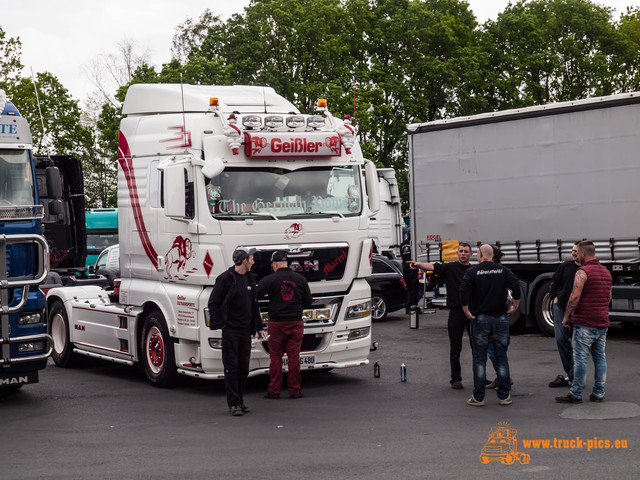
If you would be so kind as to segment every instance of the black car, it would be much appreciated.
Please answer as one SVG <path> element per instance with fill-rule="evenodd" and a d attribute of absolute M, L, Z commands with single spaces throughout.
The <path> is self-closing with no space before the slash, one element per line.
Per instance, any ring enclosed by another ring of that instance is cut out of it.
<path fill-rule="evenodd" d="M 379 321 L 384 320 L 389 312 L 395 311 L 405 307 L 407 300 L 407 291 L 401 268 L 396 262 L 380 255 L 373 255 L 372 275 L 366 278 L 371 288 L 372 302 L 372 321 Z"/>

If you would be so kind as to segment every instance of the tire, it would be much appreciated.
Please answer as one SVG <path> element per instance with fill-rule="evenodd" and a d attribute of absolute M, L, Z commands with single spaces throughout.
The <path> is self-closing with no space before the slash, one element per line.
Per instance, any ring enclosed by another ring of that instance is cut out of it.
<path fill-rule="evenodd" d="M 70 341 L 70 330 L 68 317 L 63 302 L 59 300 L 55 300 L 52 304 L 49 310 L 48 323 L 48 331 L 53 340 L 53 345 L 52 358 L 57 366 L 65 368 L 71 367 L 75 363 L 76 357 L 73 353 L 74 346 Z"/>
<path fill-rule="evenodd" d="M 516 459 L 514 454 L 510 453 L 504 457 L 502 463 L 505 464 L 510 465 L 514 464 Z"/>
<path fill-rule="evenodd" d="M 173 343 L 161 313 L 156 310 L 148 314 L 144 322 L 140 344 L 141 361 L 146 375 L 149 381 L 155 386 L 160 388 L 169 387 L 174 383 L 177 375 Z"/>
<path fill-rule="evenodd" d="M 482 454 L 479 458 L 481 463 L 484 464 L 488 464 L 490 462 L 489 458 L 483 455 Z"/>
<path fill-rule="evenodd" d="M 105 277 L 107 280 L 110 288 L 113 288 L 115 280 L 115 279 L 119 277 L 119 272 L 113 269 L 99 269 L 96 273 L 97 275 L 101 275 Z"/>
<path fill-rule="evenodd" d="M 543 334 L 547 336 L 554 336 L 554 328 L 552 307 L 553 305 L 548 293 L 549 288 L 551 281 L 549 280 L 542 283 L 537 290 L 534 302 L 534 308 L 536 321 Z"/>
<path fill-rule="evenodd" d="M 377 293 L 372 295 L 372 307 L 371 311 L 372 321 L 376 322 L 385 320 L 388 314 L 388 302 L 382 294 Z"/>

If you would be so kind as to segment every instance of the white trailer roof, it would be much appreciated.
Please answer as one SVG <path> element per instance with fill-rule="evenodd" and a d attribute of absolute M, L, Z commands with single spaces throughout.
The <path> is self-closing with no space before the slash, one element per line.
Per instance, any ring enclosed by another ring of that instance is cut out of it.
<path fill-rule="evenodd" d="M 409 135 L 427 131 L 442 130 L 452 128 L 513 120 L 515 116 L 523 118 L 565 113 L 571 110 L 577 111 L 595 109 L 640 102 L 640 92 L 632 92 L 602 97 L 596 97 L 580 100 L 547 104 L 515 109 L 473 115 L 421 123 L 407 124 L 407 130 Z"/>
<path fill-rule="evenodd" d="M 221 86 L 166 84 L 135 84 L 129 87 L 123 106 L 123 115 L 192 112 L 206 112 L 209 108 L 209 99 L 215 96 L 219 99 L 221 110 L 226 113 L 237 111 L 241 113 L 299 113 L 298 109 L 291 103 L 283 97 L 275 93 L 274 88 L 257 86 Z"/>

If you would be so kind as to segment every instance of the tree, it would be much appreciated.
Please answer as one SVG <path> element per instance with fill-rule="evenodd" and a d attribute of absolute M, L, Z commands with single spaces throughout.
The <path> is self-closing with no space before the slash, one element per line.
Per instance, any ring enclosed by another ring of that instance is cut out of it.
<path fill-rule="evenodd" d="M 612 61 L 620 51 L 621 39 L 612 21 L 610 8 L 598 5 L 588 0 L 534 0 L 526 3 L 521 0 L 515 4 L 510 5 L 493 21 L 488 21 L 484 27 L 483 46 L 489 58 L 488 73 L 491 82 L 487 85 L 492 109 L 503 109 L 551 102 L 572 100 L 614 93 L 612 78 Z"/>
<path fill-rule="evenodd" d="M 6 33 L 0 26 L 0 87 L 8 88 L 10 82 L 15 80 L 19 75 L 23 67 L 20 59 L 21 55 L 21 43 L 19 39 L 10 38 L 6 38 Z"/>

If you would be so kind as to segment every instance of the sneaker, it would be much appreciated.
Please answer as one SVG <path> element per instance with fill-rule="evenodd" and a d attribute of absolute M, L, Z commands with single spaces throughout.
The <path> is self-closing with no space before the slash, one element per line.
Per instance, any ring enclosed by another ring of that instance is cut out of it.
<path fill-rule="evenodd" d="M 296 394 L 291 394 L 289 398 L 292 399 L 297 399 L 302 398 L 305 396 L 301 393 L 303 392 L 300 392 Z"/>
<path fill-rule="evenodd" d="M 264 398 L 269 399 L 279 399 L 280 397 L 280 395 L 278 394 L 273 395 L 275 394 L 266 393 L 264 396 Z"/>
<path fill-rule="evenodd" d="M 509 395 L 505 398 L 503 399 L 499 399 L 499 404 L 502 405 L 508 405 L 512 404 L 512 400 L 509 393 Z"/>
<path fill-rule="evenodd" d="M 462 385 L 461 381 L 455 381 L 451 382 L 451 388 L 454 389 L 463 389 L 463 385 Z"/>
<path fill-rule="evenodd" d="M 251 411 L 249 407 L 245 405 L 241 405 L 241 409 L 243 414 L 250 413 Z"/>
<path fill-rule="evenodd" d="M 230 412 L 232 416 L 242 416 L 243 414 L 242 408 L 240 406 L 236 405 L 230 407 Z"/>
<path fill-rule="evenodd" d="M 596 396 L 592 393 L 589 398 L 590 401 L 592 402 L 596 402 L 600 403 L 604 401 L 606 397 L 598 397 Z"/>
<path fill-rule="evenodd" d="M 479 406 L 484 406 L 484 400 L 481 401 L 477 400 L 473 395 L 467 400 L 467 404 L 472 406 L 476 406 L 481 407 Z"/>
<path fill-rule="evenodd" d="M 568 379 L 566 379 L 563 375 L 559 375 L 551 382 L 547 385 L 551 388 L 565 387 L 570 385 Z"/>
<path fill-rule="evenodd" d="M 486 389 L 496 389 L 498 385 L 498 380 L 496 377 L 493 381 L 486 385 Z"/>
<path fill-rule="evenodd" d="M 582 399 L 579 399 L 575 397 L 570 393 L 566 394 L 568 395 L 563 396 L 555 397 L 555 401 L 559 403 L 566 403 L 575 404 L 582 403 Z"/>

